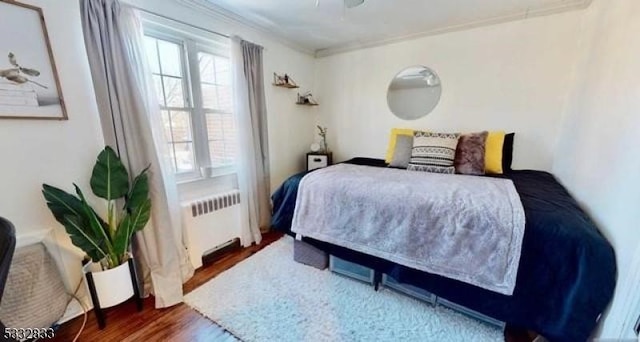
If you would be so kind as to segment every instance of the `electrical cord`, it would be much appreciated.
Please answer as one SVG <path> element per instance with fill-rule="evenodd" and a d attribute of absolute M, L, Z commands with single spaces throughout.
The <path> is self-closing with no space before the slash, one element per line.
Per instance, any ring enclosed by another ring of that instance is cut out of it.
<path fill-rule="evenodd" d="M 77 342 L 86 325 L 88 318 L 88 310 L 83 302 L 77 295 L 78 292 L 83 282 L 84 276 L 78 284 L 75 289 L 73 293 L 68 295 L 72 298 L 67 302 L 67 306 L 70 304 L 72 299 L 75 299 L 80 305 L 83 310 L 83 321 L 81 326 L 79 330 L 76 334 L 72 342 Z M 56 331 L 60 326 L 59 324 L 55 324 L 51 327 Z M 35 339 L 29 341 L 31 342 L 36 342 L 42 340 L 39 338 Z"/>
<path fill-rule="evenodd" d="M 74 294 L 72 296 L 81 306 L 83 310 L 83 322 L 79 330 L 75 336 L 73 340 L 73 342 L 77 342 L 86 325 L 88 317 L 87 310 L 84 303 Z"/>
<path fill-rule="evenodd" d="M 77 342 L 78 339 L 84 329 L 85 328 L 88 316 L 87 311 L 88 311 L 84 304 L 80 298 L 78 298 L 77 294 L 80 288 L 83 283 L 84 277 L 82 277 L 76 288 L 73 293 L 69 295 L 79 303 L 83 310 L 83 322 L 79 330 L 75 336 L 73 340 L 73 342 Z M 69 300 L 68 304 L 71 302 Z"/>

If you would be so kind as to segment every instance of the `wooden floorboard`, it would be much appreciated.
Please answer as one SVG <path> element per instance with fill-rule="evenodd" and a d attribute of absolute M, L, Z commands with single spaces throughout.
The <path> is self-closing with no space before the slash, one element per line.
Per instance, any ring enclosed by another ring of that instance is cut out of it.
<path fill-rule="evenodd" d="M 106 310 L 107 327 L 103 330 L 99 329 L 93 312 L 89 312 L 87 323 L 78 341 L 94 342 L 111 341 L 143 341 L 147 342 L 164 341 L 207 341 L 205 342 L 229 340 L 230 334 L 210 320 L 204 317 L 184 303 L 169 308 L 159 309 L 154 309 L 154 298 L 150 296 L 144 300 L 144 308 L 141 312 L 137 312 L 135 303 L 131 301 Z M 281 233 L 271 232 L 263 235 L 263 240 L 261 244 L 228 253 L 214 263 L 204 266 L 196 271 L 193 277 L 183 286 L 184 292 L 188 293 L 236 264 L 252 255 L 271 243 L 282 237 Z M 55 338 L 49 341 L 64 342 L 72 341 L 82 324 L 83 318 L 81 316 L 62 325 L 56 333 Z"/>
<path fill-rule="evenodd" d="M 87 324 L 78 341 L 94 342 L 139 341 L 147 342 L 166 341 L 185 342 L 189 341 L 200 342 L 228 341 L 232 336 L 222 328 L 193 309 L 183 303 L 169 308 L 161 309 L 154 309 L 154 297 L 144 299 L 144 310 L 137 313 L 135 302 L 128 302 L 106 310 L 107 325 L 104 330 L 99 329 L 93 312 L 89 312 Z M 263 236 L 263 242 L 258 246 L 253 246 L 228 253 L 214 263 L 203 267 L 197 270 L 192 278 L 183 286 L 184 292 L 188 293 L 228 269 L 282 237 L 281 233 L 268 233 Z M 56 333 L 56 337 L 50 341 L 63 342 L 71 342 L 82 325 L 82 316 L 62 325 Z M 531 342 L 536 335 L 523 329 L 507 327 L 505 334 L 505 340 L 509 342 Z"/>

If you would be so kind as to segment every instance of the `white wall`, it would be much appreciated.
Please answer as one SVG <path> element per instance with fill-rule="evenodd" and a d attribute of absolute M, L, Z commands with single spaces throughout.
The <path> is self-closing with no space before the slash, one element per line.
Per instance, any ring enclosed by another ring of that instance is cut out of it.
<path fill-rule="evenodd" d="M 63 270 L 69 289 L 75 286 L 80 276 L 80 254 L 71 244 L 63 229 L 53 218 L 45 204 L 41 191 L 42 182 L 72 191 L 74 182 L 84 189 L 88 189 L 90 173 L 96 157 L 103 145 L 103 141 L 80 23 L 79 2 L 72 0 L 58 1 L 27 0 L 23 2 L 43 8 L 53 52 L 69 117 L 69 121 L 0 120 L 0 159 L 2 163 L 0 170 L 0 215 L 12 221 L 16 227 L 19 243 L 44 239 Z M 57 240 L 62 248 L 58 249 L 51 242 Z"/>
<path fill-rule="evenodd" d="M 312 56 L 292 49 L 271 38 L 266 34 L 237 23 L 206 10 L 197 10 L 180 4 L 174 0 L 122 0 L 138 7 L 210 30 L 228 35 L 235 34 L 240 36 L 244 39 L 264 46 L 265 93 L 267 105 L 271 172 L 271 186 L 273 191 L 291 174 L 301 171 L 305 168 L 305 155 L 313 139 L 313 125 L 315 121 L 314 108 L 295 105 L 297 90 L 301 92 L 314 89 L 314 67 L 315 61 Z M 273 72 L 280 74 L 288 73 L 302 88 L 291 90 L 271 86 Z M 182 194 L 182 198 L 201 197 L 202 193 L 198 191 L 196 196 Z"/>
<path fill-rule="evenodd" d="M 625 330 L 623 336 L 618 335 L 625 319 L 640 302 L 637 283 L 640 279 L 640 235 L 638 231 L 640 195 L 640 150 L 637 137 L 640 130 L 640 38 L 640 2 L 623 0 L 611 1 L 596 0 L 584 14 L 582 51 L 573 91 L 556 151 L 553 171 L 589 213 L 612 244 L 616 252 L 619 274 L 615 297 L 609 313 L 605 318 L 601 336 L 605 338 L 632 337 L 630 329 Z M 640 311 L 634 311 L 635 318 Z"/>
<path fill-rule="evenodd" d="M 577 56 L 580 11 L 566 13 L 433 36 L 321 58 L 317 60 L 316 83 L 319 105 L 319 121 L 328 126 L 329 143 L 338 160 L 359 156 L 384 158 L 390 127 L 402 127 L 449 131 L 507 130 L 516 132 L 514 167 L 550 170 L 555 143 L 566 98 L 571 86 L 573 66 Z M 439 75 L 442 82 L 442 98 L 434 111 L 426 117 L 415 121 L 404 121 L 397 118 L 389 111 L 386 101 L 387 86 L 395 74 L 406 66 L 423 65 L 431 68 Z"/>

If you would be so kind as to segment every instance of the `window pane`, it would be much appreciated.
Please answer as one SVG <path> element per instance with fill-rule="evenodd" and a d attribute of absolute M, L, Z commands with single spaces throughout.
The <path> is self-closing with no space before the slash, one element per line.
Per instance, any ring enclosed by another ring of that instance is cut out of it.
<path fill-rule="evenodd" d="M 161 73 L 164 75 L 169 75 L 178 77 L 182 77 L 182 67 L 181 50 L 179 45 L 174 43 L 162 40 L 157 40 L 160 59 Z"/>
<path fill-rule="evenodd" d="M 230 71 L 227 71 L 223 72 L 217 72 L 216 75 L 216 83 L 220 85 L 224 85 L 229 86 L 231 85 L 231 76 Z"/>
<path fill-rule="evenodd" d="M 163 110 L 162 112 L 161 110 L 161 115 L 164 133 L 165 141 L 168 142 L 172 142 L 173 140 L 171 132 L 171 125 L 169 112 L 165 110 Z"/>
<path fill-rule="evenodd" d="M 215 140 L 209 142 L 210 156 L 211 162 L 213 167 L 216 167 L 232 165 L 235 161 L 235 151 L 234 147 L 226 144 L 222 141 Z"/>
<path fill-rule="evenodd" d="M 215 64 L 216 72 L 220 72 L 229 71 L 230 69 L 230 63 L 229 58 L 227 58 L 219 56 L 215 56 Z"/>
<path fill-rule="evenodd" d="M 190 119 L 190 112 L 171 111 L 172 126 L 173 138 L 173 142 L 193 142 L 192 133 L 192 129 Z"/>
<path fill-rule="evenodd" d="M 155 75 L 153 75 L 153 81 L 155 89 L 156 96 L 158 101 L 159 106 L 164 106 L 166 105 L 164 101 L 164 95 L 161 76 Z"/>
<path fill-rule="evenodd" d="M 186 172 L 195 170 L 195 166 L 193 147 L 193 143 L 175 143 L 174 146 L 176 163 L 177 167 L 177 172 Z"/>
<path fill-rule="evenodd" d="M 220 166 L 224 165 L 225 160 L 224 157 L 224 143 L 221 141 L 210 141 L 209 143 L 210 155 L 211 163 L 213 167 Z"/>
<path fill-rule="evenodd" d="M 225 144 L 225 158 L 227 159 L 224 161 L 228 164 L 233 164 L 235 161 L 236 152 L 235 148 L 235 144 Z"/>
<path fill-rule="evenodd" d="M 198 54 L 199 57 L 202 94 L 203 100 L 203 108 L 225 111 L 232 111 L 232 105 L 230 65 L 229 59 L 202 52 Z"/>
<path fill-rule="evenodd" d="M 214 59 L 212 55 L 200 52 L 198 55 L 200 71 L 201 81 L 208 83 L 215 83 Z"/>
<path fill-rule="evenodd" d="M 225 135 L 225 137 L 229 137 L 227 138 L 232 139 L 235 137 L 235 119 L 233 115 L 234 114 L 221 114 L 222 118 L 223 128 Z"/>
<path fill-rule="evenodd" d="M 175 156 L 174 145 L 171 143 L 168 144 L 169 154 L 170 152 L 171 165 L 174 172 L 176 172 L 176 165 L 175 160 L 176 162 Z"/>
<path fill-rule="evenodd" d="M 217 86 L 213 85 L 206 84 L 202 84 L 201 89 L 202 87 L 203 106 L 204 108 L 213 109 L 217 109 L 219 108 L 217 92 Z"/>
<path fill-rule="evenodd" d="M 178 78 L 163 76 L 162 79 L 164 84 L 164 88 L 166 99 L 166 107 L 174 107 L 185 108 L 185 101 L 183 92 L 183 88 L 182 79 Z"/>
<path fill-rule="evenodd" d="M 209 149 L 212 166 L 220 166 L 232 164 L 235 162 L 236 149 L 236 137 L 234 117 L 233 114 L 208 113 L 207 116 L 207 131 L 209 142 Z"/>
<path fill-rule="evenodd" d="M 203 102 L 203 108 L 230 112 L 228 111 L 232 111 L 232 89 L 228 86 L 220 86 L 216 85 L 202 84 Z"/>
<path fill-rule="evenodd" d="M 147 36 L 144 38 L 145 52 L 146 53 L 150 68 L 152 73 L 160 73 L 158 56 L 157 52 L 156 39 Z"/>
<path fill-rule="evenodd" d="M 230 64 L 229 59 L 216 56 L 215 58 L 215 62 L 216 84 L 221 85 L 231 85 L 230 68 Z"/>
<path fill-rule="evenodd" d="M 218 109 L 224 111 L 231 111 L 232 109 L 232 91 L 230 86 L 217 86 L 218 102 Z"/>
<path fill-rule="evenodd" d="M 222 126 L 222 114 L 214 113 L 208 113 L 206 116 L 207 128 L 208 140 L 221 140 L 224 138 Z"/>

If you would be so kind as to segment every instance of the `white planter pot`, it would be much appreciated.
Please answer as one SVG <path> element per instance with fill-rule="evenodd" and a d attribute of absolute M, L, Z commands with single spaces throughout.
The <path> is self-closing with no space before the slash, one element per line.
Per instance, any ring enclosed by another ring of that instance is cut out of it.
<path fill-rule="evenodd" d="M 112 269 L 102 271 L 99 264 L 92 263 L 86 264 L 84 268 L 85 278 L 89 272 L 92 277 L 99 303 L 101 308 L 106 308 L 114 306 L 123 302 L 130 298 L 134 295 L 134 289 L 128 262 L 126 262 Z"/>

